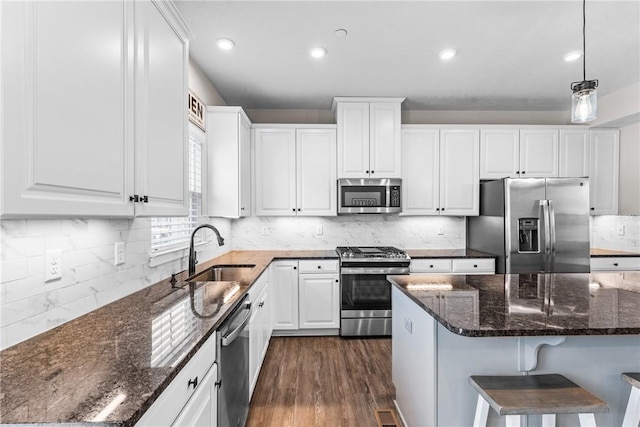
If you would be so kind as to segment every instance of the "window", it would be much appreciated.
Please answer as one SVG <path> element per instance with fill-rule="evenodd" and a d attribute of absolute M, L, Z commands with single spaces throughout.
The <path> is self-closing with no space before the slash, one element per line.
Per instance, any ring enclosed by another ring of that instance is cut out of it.
<path fill-rule="evenodd" d="M 188 247 L 191 233 L 198 226 L 201 213 L 202 199 L 202 148 L 205 136 L 201 130 L 190 124 L 189 130 L 189 214 L 185 217 L 170 217 L 152 218 L 151 223 L 151 249 L 153 254 L 168 252 Z"/>

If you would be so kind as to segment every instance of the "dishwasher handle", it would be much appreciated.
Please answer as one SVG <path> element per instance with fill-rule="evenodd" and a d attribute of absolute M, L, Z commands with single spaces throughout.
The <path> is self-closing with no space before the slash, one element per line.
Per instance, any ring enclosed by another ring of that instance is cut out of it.
<path fill-rule="evenodd" d="M 242 322 L 235 330 L 229 333 L 222 337 L 221 342 L 222 346 L 229 346 L 242 332 L 249 322 L 251 315 L 251 309 L 250 311 L 251 303 L 247 301 L 244 308 L 248 312 L 245 319 Z"/>

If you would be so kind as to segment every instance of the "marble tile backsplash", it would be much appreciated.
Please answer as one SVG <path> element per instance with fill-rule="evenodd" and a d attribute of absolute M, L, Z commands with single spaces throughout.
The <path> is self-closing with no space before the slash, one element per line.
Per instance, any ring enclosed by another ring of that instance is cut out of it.
<path fill-rule="evenodd" d="M 153 267 L 150 266 L 150 219 L 137 218 L 133 219 L 60 219 L 38 220 L 1 220 L 0 232 L 0 349 L 8 347 L 146 287 L 188 267 L 185 257 Z M 45 282 L 45 253 L 54 250 L 61 250 L 62 279 Z M 218 248 L 216 242 L 198 247 L 199 259 L 207 259 L 227 251 L 229 247 Z M 114 266 L 115 244 L 118 240 L 125 242 L 126 259 L 124 264 Z M 219 228 L 223 236 L 229 236 L 231 220 L 216 220 L 212 222 Z"/>
<path fill-rule="evenodd" d="M 8 347 L 148 286 L 186 268 L 186 257 L 154 266 L 150 266 L 150 220 L 142 218 L 130 219 L 62 219 L 40 220 L 2 220 L 0 227 L 0 349 Z M 404 248 L 465 248 L 465 219 L 461 217 L 405 217 L 394 215 L 355 215 L 326 218 L 312 217 L 252 217 L 236 220 L 210 219 L 226 239 L 226 245 L 219 249 L 215 242 L 198 248 L 199 260 L 209 259 L 232 249 L 330 249 L 345 245 L 389 245 Z M 640 216 L 599 216 L 592 218 L 591 243 L 593 247 L 640 252 Z M 62 279 L 44 282 L 45 252 L 58 249 L 62 252 Z M 126 263 L 114 267 L 114 243 L 124 240 L 126 249 Z M 616 231 L 618 225 L 625 225 L 625 235 L 619 236 Z"/>
<path fill-rule="evenodd" d="M 598 248 L 640 253 L 640 216 L 608 216 L 595 216 L 591 217 L 591 247 Z M 618 234 L 618 227 L 623 226 L 623 235 Z"/>

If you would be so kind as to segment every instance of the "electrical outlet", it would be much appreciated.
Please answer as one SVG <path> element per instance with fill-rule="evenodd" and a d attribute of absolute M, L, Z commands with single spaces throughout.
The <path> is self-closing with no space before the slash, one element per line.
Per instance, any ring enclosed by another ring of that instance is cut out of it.
<path fill-rule="evenodd" d="M 616 227 L 617 235 L 622 236 L 625 234 L 625 226 L 623 225 L 619 225 Z"/>
<path fill-rule="evenodd" d="M 53 250 L 51 251 L 47 251 L 45 257 L 45 282 L 61 279 L 62 277 L 61 250 Z"/>
<path fill-rule="evenodd" d="M 404 326 L 407 331 L 411 334 L 412 332 L 412 320 L 408 318 L 405 317 L 404 320 Z"/>
<path fill-rule="evenodd" d="M 114 265 L 120 265 L 125 263 L 125 243 L 121 241 L 115 243 L 115 250 Z"/>
<path fill-rule="evenodd" d="M 444 227 L 443 225 L 439 225 L 437 231 L 437 235 L 444 235 Z"/>
<path fill-rule="evenodd" d="M 323 233 L 323 226 L 322 224 L 318 224 L 316 227 L 316 235 L 322 235 Z"/>

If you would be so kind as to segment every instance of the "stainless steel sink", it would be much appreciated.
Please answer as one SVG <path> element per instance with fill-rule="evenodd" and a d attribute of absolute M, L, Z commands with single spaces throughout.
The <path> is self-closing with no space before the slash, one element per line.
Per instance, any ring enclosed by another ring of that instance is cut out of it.
<path fill-rule="evenodd" d="M 199 282 L 218 281 L 241 281 L 244 276 L 252 271 L 250 270 L 256 266 L 253 264 L 222 264 L 212 266 L 186 280 L 191 281 Z"/>

